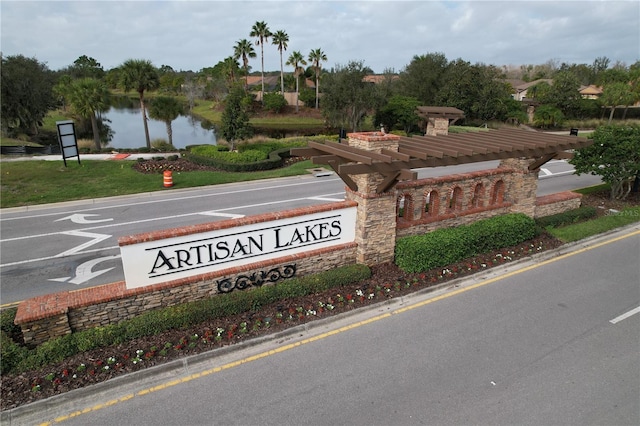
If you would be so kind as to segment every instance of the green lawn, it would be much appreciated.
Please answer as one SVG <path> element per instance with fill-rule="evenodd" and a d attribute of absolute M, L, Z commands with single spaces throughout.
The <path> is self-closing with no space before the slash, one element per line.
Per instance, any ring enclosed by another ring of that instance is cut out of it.
<path fill-rule="evenodd" d="M 623 209 L 619 212 L 611 214 L 584 222 L 570 225 L 558 228 L 551 228 L 548 231 L 557 238 L 565 242 L 571 242 L 576 241 L 606 232 L 610 230 L 629 225 L 636 222 L 640 222 L 640 207 L 636 206 Z"/>
<path fill-rule="evenodd" d="M 1 179 L 0 208 L 34 205 L 84 199 L 88 199 L 156 191 L 169 191 L 177 189 L 306 174 L 306 170 L 313 167 L 310 161 L 303 161 L 286 168 L 260 172 L 235 173 L 202 171 L 173 173 L 173 188 L 163 188 L 163 174 L 142 174 L 132 168 L 133 162 L 129 160 L 119 161 L 106 161 L 84 160 L 80 165 L 73 158 L 65 167 L 63 161 L 23 161 L 1 162 L 0 167 Z"/>

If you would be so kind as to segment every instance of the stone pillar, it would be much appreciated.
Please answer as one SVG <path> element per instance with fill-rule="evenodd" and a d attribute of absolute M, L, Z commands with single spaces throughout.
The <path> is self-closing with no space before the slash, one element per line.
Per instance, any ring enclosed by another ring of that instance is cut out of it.
<path fill-rule="evenodd" d="M 527 108 L 526 112 L 529 124 L 533 123 L 534 119 L 535 107 L 531 105 L 530 104 Z"/>
<path fill-rule="evenodd" d="M 349 175 L 358 185 L 358 191 L 346 190 L 346 199 L 358 202 L 356 224 L 357 262 L 371 266 L 377 264 L 390 262 L 394 261 L 396 233 L 396 190 L 379 194 L 375 193 L 377 186 L 385 179 L 380 173 L 369 173 L 371 174 Z M 399 136 L 377 132 L 348 133 L 349 146 L 369 151 L 380 153 L 382 148 L 397 151 L 400 137 Z"/>
<path fill-rule="evenodd" d="M 445 118 L 429 118 L 427 121 L 426 136 L 448 135 L 449 120 Z"/>
<path fill-rule="evenodd" d="M 505 201 L 512 202 L 511 213 L 523 213 L 531 217 L 535 217 L 538 179 L 538 174 L 539 170 L 529 171 L 528 166 L 534 160 L 525 158 L 510 158 L 501 160 L 499 168 L 509 168 L 514 170 L 514 173 L 510 174 L 505 189 Z"/>

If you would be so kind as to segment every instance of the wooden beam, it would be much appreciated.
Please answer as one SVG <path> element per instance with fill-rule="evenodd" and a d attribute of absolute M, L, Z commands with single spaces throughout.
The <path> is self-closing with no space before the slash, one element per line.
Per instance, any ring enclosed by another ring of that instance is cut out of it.
<path fill-rule="evenodd" d="M 410 155 L 401 153 L 396 151 L 392 151 L 384 148 L 381 150 L 382 154 L 383 154 L 393 158 L 394 159 L 402 161 L 409 161 L 410 159 Z"/>
<path fill-rule="evenodd" d="M 340 172 L 340 166 L 339 162 L 335 161 L 330 161 L 328 164 L 351 190 L 353 191 L 357 191 L 358 189 L 357 184 L 346 174 Z"/>
<path fill-rule="evenodd" d="M 321 144 L 316 142 L 309 142 L 309 146 L 325 153 L 333 154 L 341 157 L 347 160 L 351 161 L 360 162 L 366 164 L 371 164 L 373 160 L 371 156 L 354 153 L 344 150 L 342 145 L 332 144 L 337 146 L 330 146 L 325 144 Z M 366 153 L 366 150 L 361 152 Z"/>
<path fill-rule="evenodd" d="M 329 142 L 324 144 L 319 144 L 328 148 L 333 152 L 334 152 L 333 148 L 337 149 L 341 154 L 345 152 L 372 158 L 374 160 L 385 162 L 390 162 L 394 159 L 391 156 L 384 154 L 365 150 L 347 145 Z M 310 145 L 314 143 L 311 141 Z"/>
<path fill-rule="evenodd" d="M 383 193 L 389 190 L 390 189 L 398 182 L 397 179 L 401 172 L 397 171 L 389 174 L 385 176 L 385 179 L 379 184 L 378 185 L 376 189 L 376 193 L 379 194 Z"/>
<path fill-rule="evenodd" d="M 549 161 L 557 156 L 557 153 L 551 153 L 543 156 L 537 159 L 528 166 L 529 171 L 530 170 L 536 170 Z"/>

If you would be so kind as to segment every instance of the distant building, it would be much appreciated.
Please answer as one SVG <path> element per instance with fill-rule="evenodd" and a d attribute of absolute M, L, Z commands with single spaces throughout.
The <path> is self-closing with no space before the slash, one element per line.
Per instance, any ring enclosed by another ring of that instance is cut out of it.
<path fill-rule="evenodd" d="M 590 85 L 586 86 L 581 86 L 579 90 L 580 94 L 583 99 L 597 99 L 603 94 L 603 90 L 602 87 L 593 85 Z"/>

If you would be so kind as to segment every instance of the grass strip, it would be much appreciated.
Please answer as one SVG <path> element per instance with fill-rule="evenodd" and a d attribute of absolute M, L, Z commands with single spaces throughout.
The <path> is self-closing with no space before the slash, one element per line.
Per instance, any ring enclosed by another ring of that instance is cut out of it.
<path fill-rule="evenodd" d="M 163 174 L 142 174 L 132 168 L 133 164 L 131 160 L 117 161 L 107 161 L 81 160 L 81 165 L 74 159 L 69 160 L 65 168 L 63 161 L 19 161 L 3 162 L 0 166 L 2 181 L 0 196 L 0 208 L 4 208 L 124 195 L 157 191 L 167 191 L 177 189 L 299 175 L 306 174 L 308 169 L 313 167 L 310 161 L 298 162 L 289 167 L 269 171 L 236 173 L 205 171 L 173 172 L 174 187 L 163 188 Z"/>
<path fill-rule="evenodd" d="M 576 241 L 596 235 L 640 221 L 640 207 L 630 207 L 617 212 L 612 212 L 608 215 L 584 222 L 570 225 L 558 228 L 551 228 L 547 231 L 564 242 L 571 242 Z"/>

